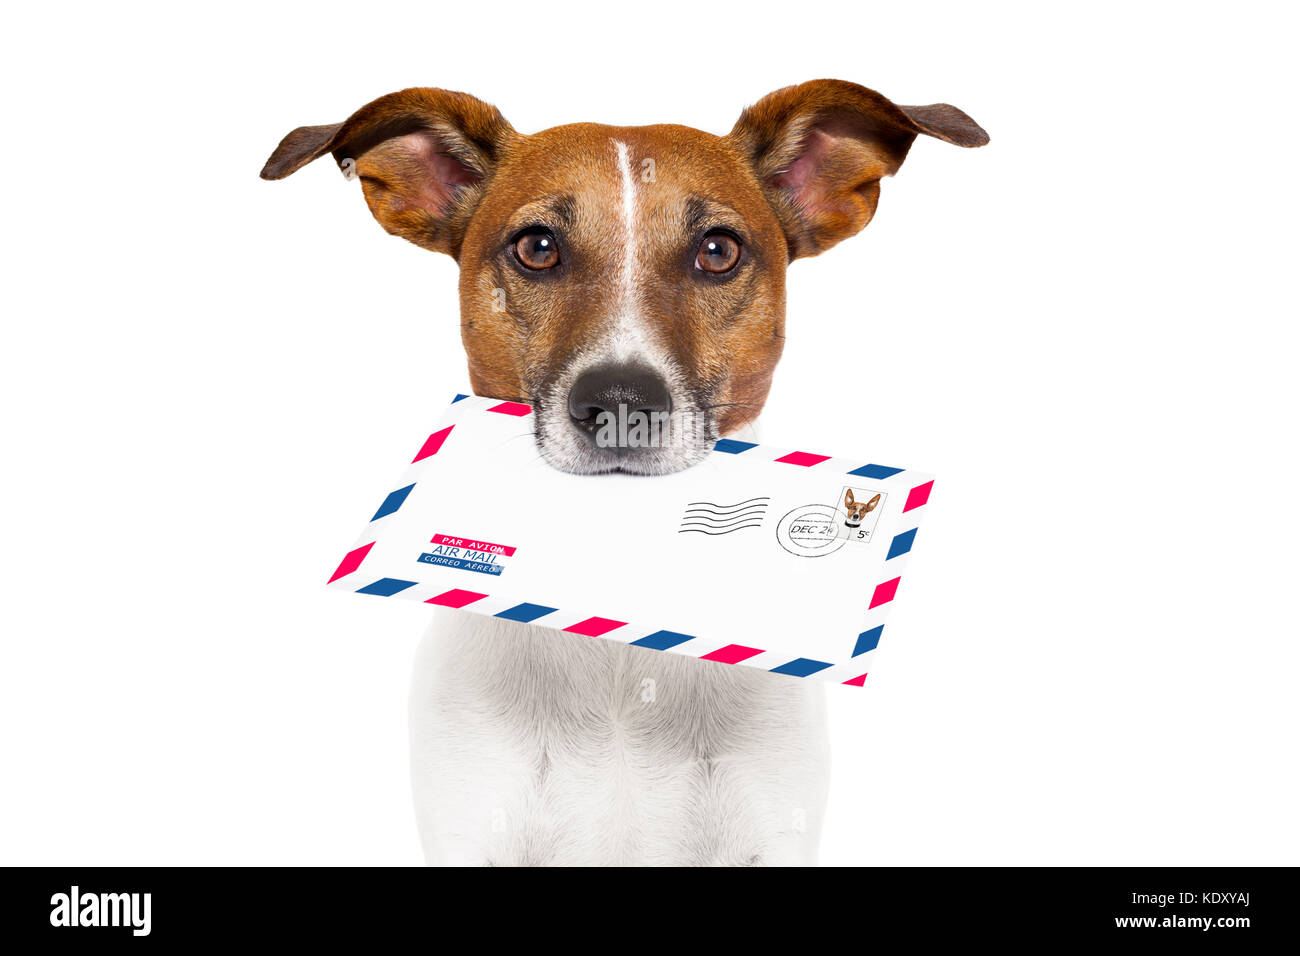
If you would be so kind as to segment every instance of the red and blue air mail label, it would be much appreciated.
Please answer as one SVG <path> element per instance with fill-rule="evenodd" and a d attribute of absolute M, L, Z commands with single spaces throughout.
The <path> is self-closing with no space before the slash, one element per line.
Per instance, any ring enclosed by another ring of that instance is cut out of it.
<path fill-rule="evenodd" d="M 513 626 L 541 626 L 568 632 L 576 640 L 611 640 L 646 649 L 696 657 L 715 666 L 733 665 L 862 687 L 874 667 L 889 613 L 895 607 L 933 486 L 932 476 L 898 467 L 798 449 L 721 438 L 705 461 L 681 472 L 651 477 L 622 474 L 582 476 L 560 472 L 545 464 L 535 446 L 530 405 L 459 395 L 433 430 L 417 442 L 405 475 L 386 496 L 328 581 L 333 588 L 374 596 L 397 597 L 496 618 Z"/>
<path fill-rule="evenodd" d="M 418 560 L 428 564 L 491 575 L 500 575 L 503 571 L 507 561 L 515 552 L 515 547 L 467 538 L 438 533 L 430 539 L 431 550 L 420 555 Z"/>

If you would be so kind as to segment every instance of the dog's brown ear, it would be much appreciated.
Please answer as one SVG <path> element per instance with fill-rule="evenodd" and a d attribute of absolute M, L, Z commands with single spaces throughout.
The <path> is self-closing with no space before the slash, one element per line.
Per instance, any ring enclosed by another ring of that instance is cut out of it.
<path fill-rule="evenodd" d="M 879 504 L 882 496 L 878 493 L 870 500 L 866 506 L 866 511 L 874 510 Z"/>
<path fill-rule="evenodd" d="M 262 179 L 281 179 L 329 152 L 347 175 L 354 171 L 360 177 L 364 196 L 375 218 L 389 232 L 431 250 L 458 257 L 464 229 L 503 150 L 518 134 L 495 108 L 467 94 L 431 88 L 414 88 L 387 95 L 366 105 L 341 124 L 296 128 L 281 141 L 261 172 Z"/>
<path fill-rule="evenodd" d="M 852 490 L 848 489 L 846 492 L 845 501 L 845 506 L 851 508 L 854 504 L 855 499 Z"/>
<path fill-rule="evenodd" d="M 964 112 L 950 105 L 898 106 L 877 92 L 840 80 L 816 80 L 775 91 L 745 110 L 727 138 L 749 160 L 786 233 L 790 259 L 818 254 L 863 229 L 873 216 L 878 200 L 880 179 L 897 172 L 917 135 L 925 134 L 962 147 L 984 146 L 990 137 Z"/>

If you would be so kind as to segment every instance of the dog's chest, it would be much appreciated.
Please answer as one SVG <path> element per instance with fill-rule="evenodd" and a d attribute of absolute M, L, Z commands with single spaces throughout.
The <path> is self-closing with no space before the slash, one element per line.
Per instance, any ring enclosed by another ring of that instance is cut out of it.
<path fill-rule="evenodd" d="M 498 864 L 557 863 L 744 863 L 799 848 L 821 823 L 824 750 L 820 689 L 781 677 L 469 615 L 441 619 L 426 639 L 412 692 L 413 754 L 418 811 L 430 856 Z"/>

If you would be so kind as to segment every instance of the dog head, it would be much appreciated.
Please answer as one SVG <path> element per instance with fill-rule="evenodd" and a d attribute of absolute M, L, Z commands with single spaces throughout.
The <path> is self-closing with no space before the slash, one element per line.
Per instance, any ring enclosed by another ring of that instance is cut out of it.
<path fill-rule="evenodd" d="M 858 528 L 867 514 L 878 506 L 882 497 L 879 493 L 867 501 L 860 501 L 855 499 L 852 489 L 848 489 L 845 496 L 844 505 L 846 513 L 845 525 L 850 528 Z"/>
<path fill-rule="evenodd" d="M 477 394 L 530 402 L 536 407 L 536 437 L 542 456 L 555 467 L 574 472 L 667 473 L 705 458 L 715 440 L 755 418 L 765 402 L 784 340 L 785 266 L 795 258 L 815 255 L 863 229 L 875 212 L 882 179 L 896 172 L 920 133 L 961 146 L 983 146 L 988 136 L 968 116 L 951 106 L 902 107 L 852 82 L 820 80 L 778 90 L 744 111 L 732 131 L 723 137 L 680 126 L 615 127 L 583 123 L 520 135 L 495 108 L 463 93 L 418 87 L 382 97 L 336 125 L 296 128 L 279 144 L 261 175 L 280 180 L 326 152 L 360 180 L 366 201 L 383 228 L 427 249 L 452 255 L 460 265 L 461 324 L 472 387 Z"/>

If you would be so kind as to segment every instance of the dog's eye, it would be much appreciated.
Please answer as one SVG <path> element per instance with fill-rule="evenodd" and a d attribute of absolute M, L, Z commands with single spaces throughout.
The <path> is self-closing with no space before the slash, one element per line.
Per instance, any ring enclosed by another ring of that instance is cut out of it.
<path fill-rule="evenodd" d="M 696 267 L 705 272 L 717 274 L 729 272 L 736 266 L 740 259 L 741 247 L 739 242 L 732 236 L 726 233 L 716 232 L 706 235 L 698 249 L 696 259 Z"/>
<path fill-rule="evenodd" d="M 542 270 L 551 268 L 558 264 L 559 258 L 556 239 L 549 230 L 530 230 L 517 237 L 513 244 L 515 256 L 524 267 L 533 270 Z"/>

